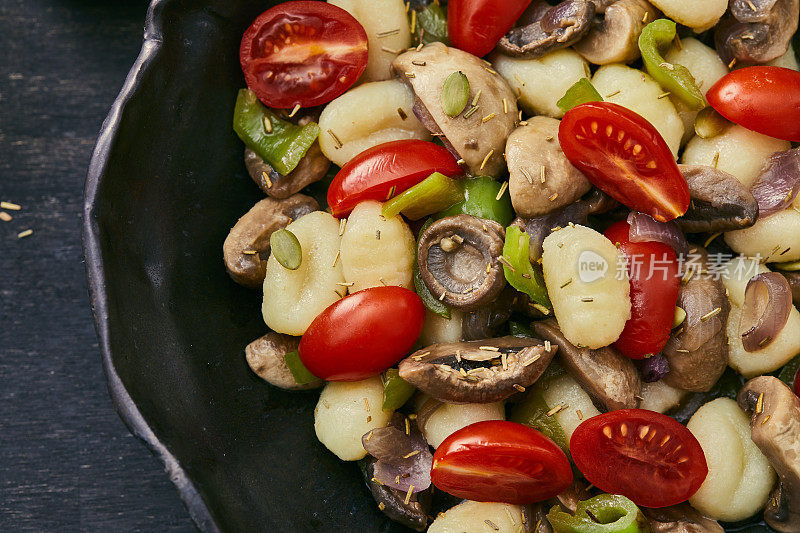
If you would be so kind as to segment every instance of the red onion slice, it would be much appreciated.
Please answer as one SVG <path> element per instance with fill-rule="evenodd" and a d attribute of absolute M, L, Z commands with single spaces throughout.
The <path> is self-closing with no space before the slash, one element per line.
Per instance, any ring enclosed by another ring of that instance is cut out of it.
<path fill-rule="evenodd" d="M 739 329 L 744 349 L 749 352 L 757 351 L 769 345 L 778 335 L 786 324 L 792 307 L 792 298 L 791 289 L 785 278 L 776 272 L 760 273 L 749 280 L 746 289 Z"/>
<path fill-rule="evenodd" d="M 669 363 L 665 356 L 661 354 L 657 354 L 653 356 L 639 361 L 639 368 L 641 375 L 642 382 L 655 382 L 660 380 L 663 378 L 669 373 L 670 369 Z"/>
<path fill-rule="evenodd" d="M 677 254 L 686 254 L 689 248 L 688 243 L 681 229 L 675 221 L 664 223 L 657 221 L 648 215 L 643 213 L 633 211 L 627 216 L 627 221 L 630 226 L 629 235 L 630 242 L 639 242 L 654 241 L 661 242 L 673 248 Z"/>
<path fill-rule="evenodd" d="M 412 493 L 420 492 L 427 489 L 431 485 L 430 472 L 433 458 L 428 445 L 418 431 L 411 429 L 411 436 L 395 427 L 389 426 L 370 431 L 362 437 L 362 442 L 368 453 L 378 459 L 374 466 L 374 477 L 388 487 L 406 492 L 413 486 Z"/>
<path fill-rule="evenodd" d="M 758 204 L 760 216 L 767 216 L 783 210 L 791 204 L 800 190 L 800 147 L 789 150 L 776 152 L 767 158 L 760 174 L 751 187 L 751 192 Z"/>

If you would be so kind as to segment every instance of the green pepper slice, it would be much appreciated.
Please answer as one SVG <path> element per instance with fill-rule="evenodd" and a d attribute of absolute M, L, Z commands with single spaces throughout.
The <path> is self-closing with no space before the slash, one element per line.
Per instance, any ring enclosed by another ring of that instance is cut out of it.
<path fill-rule="evenodd" d="M 570 87 L 562 98 L 557 101 L 557 106 L 565 113 L 578 105 L 589 102 L 604 101 L 602 97 L 587 78 L 582 78 Z"/>
<path fill-rule="evenodd" d="M 415 255 L 413 264 L 412 277 L 415 288 L 415 291 L 422 301 L 426 308 L 442 318 L 451 319 L 450 308 L 434 296 L 422 279 L 418 263 L 417 253 Z M 428 219 L 423 225 L 419 232 L 420 236 L 433 222 L 433 219 Z"/>
<path fill-rule="evenodd" d="M 505 277 L 509 284 L 516 289 L 529 295 L 533 301 L 548 308 L 552 307 L 546 288 L 541 270 L 530 263 L 529 255 L 529 235 L 515 226 L 509 226 L 506 230 L 505 241 L 503 249 L 503 256 L 505 260 L 503 266 Z"/>
<path fill-rule="evenodd" d="M 554 416 L 546 416 L 550 409 L 544 399 L 540 383 L 541 379 L 533 387 L 529 388 L 524 400 L 520 403 L 516 404 L 511 411 L 508 420 L 523 424 L 537 430 L 552 440 L 569 456 L 569 448 L 565 432 Z"/>
<path fill-rule="evenodd" d="M 303 364 L 299 357 L 299 352 L 296 350 L 284 354 L 284 360 L 287 366 L 294 378 L 297 384 L 302 385 L 317 381 L 319 378 L 311 373 Z"/>
<path fill-rule="evenodd" d="M 317 138 L 320 130 L 317 123 L 311 122 L 303 126 L 295 125 L 280 119 L 278 116 L 260 102 L 250 89 L 241 89 L 238 93 L 234 112 L 233 129 L 242 141 L 280 174 L 287 175 L 294 169 Z"/>
<path fill-rule="evenodd" d="M 575 514 L 571 515 L 561 509 L 559 505 L 553 506 L 547 516 L 548 520 L 556 533 L 649 533 L 651 529 L 648 521 L 636 505 L 626 497 L 619 495 L 602 494 L 589 499 L 579 502 Z"/>
<path fill-rule="evenodd" d="M 436 219 L 461 214 L 467 214 L 481 218 L 493 220 L 504 226 L 510 224 L 514 217 L 509 193 L 504 191 L 500 194 L 503 187 L 501 183 L 488 176 L 481 176 L 473 178 L 457 180 L 464 193 L 464 199 L 448 208 L 436 214 Z"/>
<path fill-rule="evenodd" d="M 667 62 L 662 55 L 676 36 L 676 23 L 668 19 L 658 19 L 645 26 L 639 38 L 638 43 L 646 70 L 661 86 L 694 110 L 699 110 L 707 105 L 703 94 L 699 89 L 690 71 L 684 66 Z"/>
<path fill-rule="evenodd" d="M 796 376 L 800 367 L 800 354 L 791 360 L 782 367 L 779 372 L 777 377 L 782 381 L 791 387 L 793 386 L 795 376 Z"/>
<path fill-rule="evenodd" d="M 383 403 L 382 407 L 384 411 L 391 411 L 396 410 L 403 406 L 413 395 L 416 389 L 410 384 L 399 376 L 399 369 L 390 368 L 384 373 L 383 380 L 384 384 Z"/>
<path fill-rule="evenodd" d="M 423 217 L 445 209 L 464 199 L 464 194 L 456 181 L 438 172 L 434 172 L 426 179 L 387 201 L 383 205 L 381 214 L 386 218 L 390 218 L 402 212 L 409 220 L 418 220 Z"/>
<path fill-rule="evenodd" d="M 434 42 L 441 42 L 449 46 L 447 26 L 447 12 L 446 7 L 442 6 L 439 2 L 432 2 L 426 8 L 416 12 L 416 23 L 414 29 L 414 42 L 418 43 L 427 44 Z"/>

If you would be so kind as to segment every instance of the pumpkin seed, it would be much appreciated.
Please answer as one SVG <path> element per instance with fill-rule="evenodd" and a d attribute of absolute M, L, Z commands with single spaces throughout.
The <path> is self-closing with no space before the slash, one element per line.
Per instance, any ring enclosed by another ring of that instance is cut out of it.
<path fill-rule="evenodd" d="M 441 98 L 443 111 L 447 115 L 451 117 L 456 117 L 464 110 L 469 100 L 470 86 L 468 79 L 462 72 L 456 71 L 449 75 L 445 81 L 442 90 Z"/>
<path fill-rule="evenodd" d="M 301 265 L 302 259 L 302 251 L 301 246 L 296 236 L 291 231 L 284 229 L 273 232 L 270 238 L 271 253 L 282 266 L 290 270 L 296 270 Z"/>

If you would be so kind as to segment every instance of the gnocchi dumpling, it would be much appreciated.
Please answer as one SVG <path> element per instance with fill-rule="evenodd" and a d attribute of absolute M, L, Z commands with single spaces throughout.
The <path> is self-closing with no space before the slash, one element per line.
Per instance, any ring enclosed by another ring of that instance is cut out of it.
<path fill-rule="evenodd" d="M 491 532 L 514 533 L 527 530 L 525 524 L 528 519 L 523 513 L 523 507 L 502 503 L 480 502 L 466 500 L 441 514 L 432 522 L 428 529 L 428 533 L 482 533 Z"/>
<path fill-rule="evenodd" d="M 735 252 L 752 257 L 760 257 L 763 262 L 786 262 L 800 260 L 800 213 L 792 207 L 765 217 L 759 217 L 753 226 L 746 228 L 725 233 L 725 241 Z"/>
<path fill-rule="evenodd" d="M 688 393 L 687 391 L 673 387 L 667 384 L 662 380 L 654 382 L 642 382 L 641 394 L 642 399 L 639 406 L 640 409 L 650 410 L 655 412 L 664 413 L 678 406 L 680 402 Z"/>
<path fill-rule="evenodd" d="M 462 327 L 463 313 L 455 309 L 450 309 L 450 318 L 443 318 L 426 308 L 424 324 L 419 341 L 423 346 L 428 346 L 439 343 L 447 343 L 460 342 L 462 339 Z"/>
<path fill-rule="evenodd" d="M 564 431 L 568 444 L 575 429 L 585 420 L 601 414 L 594 405 L 591 398 L 575 380 L 567 374 L 553 379 L 547 383 L 546 387 L 542 387 L 542 395 L 547 406 L 554 408 L 560 405 L 565 406 L 553 415 Z"/>
<path fill-rule="evenodd" d="M 263 295 L 262 313 L 266 325 L 275 332 L 298 336 L 303 334 L 314 319 L 326 308 L 342 297 L 344 279 L 341 263 L 337 258 L 340 243 L 339 230 L 339 223 L 331 214 L 316 210 L 291 223 L 285 228 L 296 236 L 300 244 L 302 252 L 302 260 L 300 266 L 295 271 L 283 267 L 272 254 L 267 261 L 266 274 L 263 286 Z"/>
<path fill-rule="evenodd" d="M 329 103 L 322 112 L 319 119 L 320 133 L 320 147 L 327 158 L 338 166 L 342 166 L 359 153 L 376 145 L 396 140 L 409 139 L 431 140 L 430 133 L 418 120 L 412 110 L 414 99 L 412 91 L 401 80 L 393 80 L 366 83 L 350 90 Z"/>
<path fill-rule="evenodd" d="M 688 500 L 693 507 L 710 518 L 727 521 L 737 521 L 751 516 L 764 506 L 776 479 L 776 475 L 766 459 L 750 437 L 749 419 L 733 399 L 719 398 L 702 406 L 689 420 L 687 427 L 701 445 L 708 465 L 708 475 L 698 491 Z"/>
<path fill-rule="evenodd" d="M 627 271 L 624 260 L 615 246 L 603 235 L 588 227 L 577 225 L 572 225 L 551 233 L 544 239 L 542 259 L 545 283 L 552 303 L 555 316 L 565 337 L 573 344 L 594 349 L 609 345 L 617 340 L 631 314 L 630 289 Z"/>
<path fill-rule="evenodd" d="M 667 17 L 700 33 L 714 26 L 719 20 L 725 12 L 728 6 L 728 0 L 704 0 L 700 1 L 692 0 L 650 0 L 652 4 L 661 10 Z"/>
<path fill-rule="evenodd" d="M 371 430 L 387 426 L 393 413 L 382 409 L 384 387 L 380 377 L 376 376 L 366 380 L 354 382 L 328 382 L 320 395 L 314 414 L 315 418 L 314 426 L 317 437 L 322 444 L 342 460 L 351 461 L 362 459 L 367 453 L 362 444 L 362 437 Z"/>
<path fill-rule="evenodd" d="M 427 418 L 421 428 L 424 437 L 430 445 L 436 448 L 449 436 L 460 429 L 477 422 L 492 420 L 505 420 L 505 411 L 503 402 L 480 404 L 456 404 L 442 403 Z M 431 408 L 430 404 L 426 406 L 427 402 L 441 403 L 424 395 L 420 395 L 416 402 L 418 415 Z"/>

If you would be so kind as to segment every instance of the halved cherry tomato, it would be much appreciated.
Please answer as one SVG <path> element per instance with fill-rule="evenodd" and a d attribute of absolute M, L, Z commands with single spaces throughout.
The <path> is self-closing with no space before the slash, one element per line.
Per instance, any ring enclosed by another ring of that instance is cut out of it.
<path fill-rule="evenodd" d="M 448 36 L 453 46 L 477 56 L 481 57 L 489 53 L 495 46 L 502 36 L 506 34 L 529 5 L 532 0 L 451 0 L 448 4 Z"/>
<path fill-rule="evenodd" d="M 685 501 L 697 491 L 707 476 L 708 470 L 704 453 L 698 441 L 687 428 L 672 418 L 655 412 L 641 409 L 626 409 L 612 411 L 587 419 L 576 428 L 570 440 L 570 451 L 575 464 L 589 482 L 605 492 L 626 496 L 639 506 L 652 507 L 665 507 Z"/>
<path fill-rule="evenodd" d="M 455 176 L 463 173 L 455 159 L 446 149 L 433 143 L 419 140 L 399 140 L 381 144 L 363 151 L 344 165 L 331 182 L 327 194 L 327 200 L 333 214 L 337 218 L 347 216 L 358 203 L 365 200 L 375 200 L 384 201 L 417 184 L 434 172 L 439 172 L 449 177 Z"/>
<path fill-rule="evenodd" d="M 562 450 L 551 440 L 539 432 L 521 424 L 503 421 L 486 421 L 475 423 L 459 430 L 447 437 L 434 454 L 431 478 L 436 487 L 455 496 L 475 501 L 490 502 L 501 502 L 521 505 L 540 501 L 553 497 L 568 487 L 572 481 L 572 473 L 569 461 Z"/>
<path fill-rule="evenodd" d="M 247 85 L 265 105 L 275 108 L 309 107 L 327 103 L 343 93 L 354 83 L 365 69 L 368 57 L 368 44 L 366 32 L 359 22 L 345 10 L 329 3 L 316 1 L 293 1 L 282 3 L 262 13 L 245 32 L 240 45 L 240 61 Z"/>
<path fill-rule="evenodd" d="M 684 214 L 689 207 L 690 197 L 687 183 L 679 170 L 670 150 L 658 131 L 644 118 L 632 111 L 619 105 L 607 102 L 590 102 L 575 107 L 566 113 L 559 126 L 559 140 L 564 153 L 571 163 L 581 170 L 592 183 L 610 196 L 634 210 L 647 213 L 657 220 L 666 222 Z"/>
<path fill-rule="evenodd" d="M 746 128 L 772 137 L 793 141 L 800 141 L 800 72 L 786 68 L 773 66 L 752 66 L 733 71 L 718 80 L 708 91 L 706 97 L 710 105 L 727 119 Z"/>
<path fill-rule="evenodd" d="M 383 372 L 407 355 L 421 333 L 425 315 L 423 301 L 412 291 L 396 286 L 382 286 L 361 290 L 334 303 L 317 316 L 302 337 L 299 346 L 299 356 L 304 366 L 314 375 L 327 381 L 359 381 Z"/>
<path fill-rule="evenodd" d="M 614 345 L 621 354 L 633 359 L 640 359 L 660 352 L 668 340 L 674 320 L 675 308 L 679 287 L 679 267 L 674 249 L 664 243 L 652 241 L 646 242 L 629 242 L 630 225 L 623 220 L 609 227 L 603 234 L 614 243 L 619 243 L 619 248 L 627 260 L 630 283 L 631 317 L 626 323 L 623 331 Z"/>

